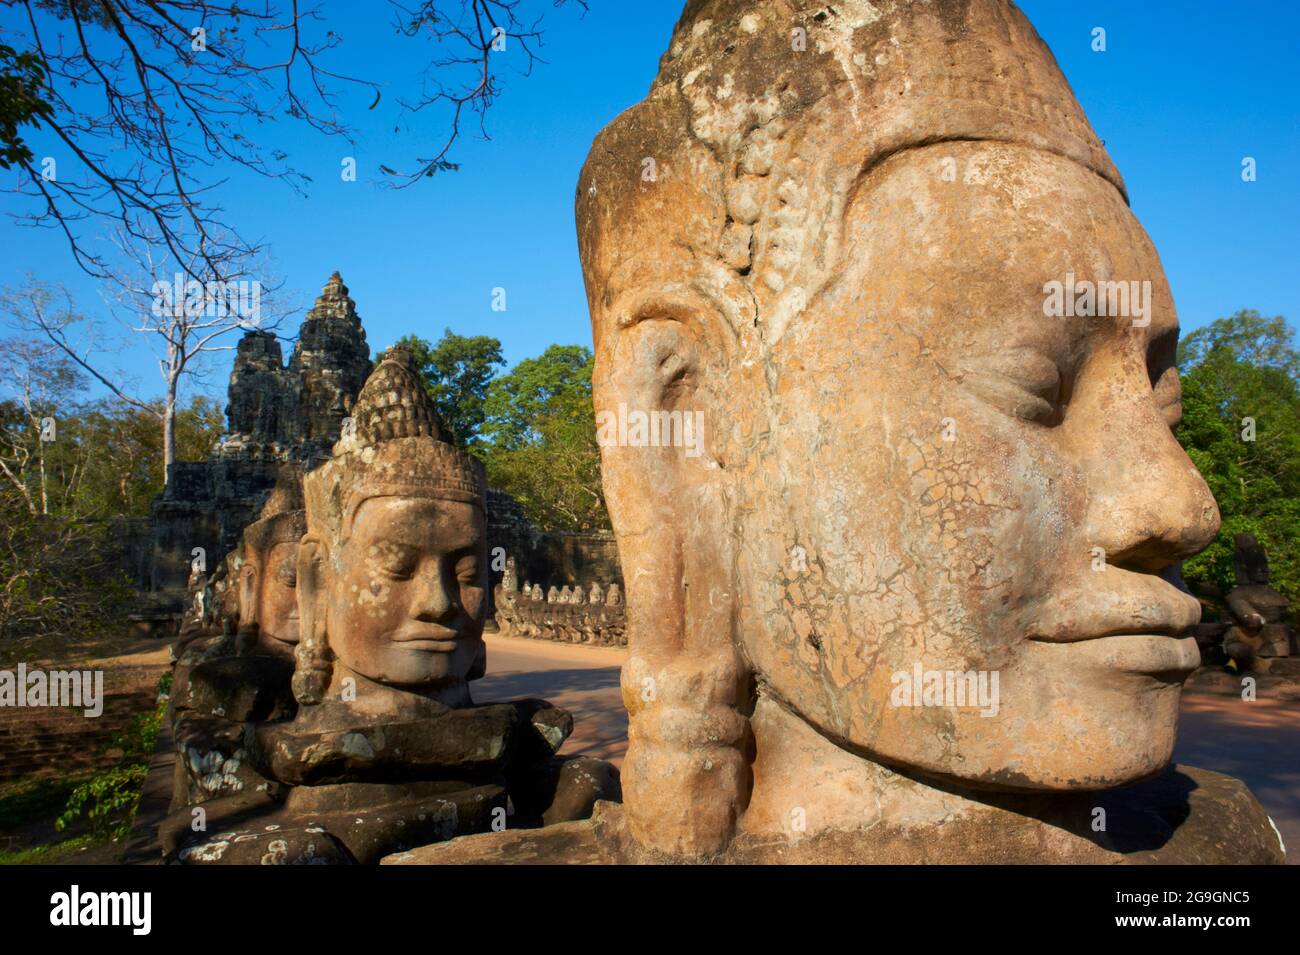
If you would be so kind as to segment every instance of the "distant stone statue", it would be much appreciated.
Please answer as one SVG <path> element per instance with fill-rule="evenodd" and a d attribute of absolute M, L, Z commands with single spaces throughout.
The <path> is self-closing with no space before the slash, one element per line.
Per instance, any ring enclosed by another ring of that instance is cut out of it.
<path fill-rule="evenodd" d="M 170 711 L 177 759 L 173 796 L 175 806 L 191 806 L 253 790 L 278 793 L 278 786 L 261 774 L 248 758 L 243 732 L 249 723 L 290 718 L 297 709 L 290 690 L 294 647 L 298 639 L 298 613 L 295 587 L 297 547 L 305 527 L 300 477 L 294 469 L 283 469 L 257 520 L 244 529 L 239 545 L 206 582 L 208 614 L 204 626 L 183 634 L 178 642 Z M 233 639 L 225 634 L 227 624 L 234 629 Z"/>
<path fill-rule="evenodd" d="M 306 528 L 301 479 L 296 473 L 286 470 L 272 491 L 257 520 L 245 529 L 242 539 L 243 562 L 239 572 L 240 641 L 256 645 L 260 651 L 292 657 L 299 638 L 299 614 L 297 602 L 297 566 L 298 546 Z"/>
<path fill-rule="evenodd" d="M 588 597 L 588 603 L 594 605 L 599 605 L 604 603 L 604 596 L 602 591 L 598 582 L 593 582 Z"/>
<path fill-rule="evenodd" d="M 1252 534 L 1240 533 L 1234 536 L 1234 575 L 1238 586 L 1227 594 L 1226 601 L 1234 622 L 1224 637 L 1224 652 L 1242 669 L 1269 670 L 1268 659 L 1291 656 L 1293 636 L 1289 611 L 1289 601 L 1269 585 L 1269 569 L 1265 551 Z"/>
<path fill-rule="evenodd" d="M 208 835 L 187 832 L 181 820 L 171 820 L 164 841 L 174 861 L 194 863 L 264 861 L 269 854 L 285 861 L 374 862 L 383 854 L 469 832 L 486 831 L 513 809 L 512 828 L 566 821 L 589 815 L 596 798 L 618 798 L 617 771 L 601 760 L 554 756 L 573 728 L 571 715 L 538 699 L 475 706 L 468 683 L 483 675 L 486 657 L 483 639 L 488 573 L 482 465 L 451 445 L 407 351 L 392 348 L 368 379 L 354 406 L 355 438 L 304 480 L 306 533 L 297 549 L 298 638 L 292 687 L 298 710 L 291 719 L 250 720 L 242 734 L 246 751 L 235 763 L 253 765 L 277 790 L 248 792 L 207 803 Z"/>

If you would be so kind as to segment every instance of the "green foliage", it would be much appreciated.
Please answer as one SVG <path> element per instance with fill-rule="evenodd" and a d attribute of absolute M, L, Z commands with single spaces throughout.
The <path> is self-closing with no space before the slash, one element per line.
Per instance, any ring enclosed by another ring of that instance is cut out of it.
<path fill-rule="evenodd" d="M 37 125 L 42 118 L 51 114 L 51 104 L 42 95 L 45 78 L 40 56 L 35 53 L 19 53 L 7 45 L 0 45 L 0 169 L 8 169 L 15 164 L 30 162 L 34 156 L 20 136 L 19 127 L 26 125 Z"/>
<path fill-rule="evenodd" d="M 92 633 L 106 629 L 121 617 L 132 595 L 128 582 L 115 566 L 115 541 L 111 524 L 56 515 L 31 514 L 13 494 L 0 492 L 0 639 L 48 633 Z"/>
<path fill-rule="evenodd" d="M 1184 565 L 1183 574 L 1188 583 L 1199 590 L 1225 592 L 1234 585 L 1232 564 L 1234 534 L 1252 532 L 1268 553 L 1272 585 L 1294 602 L 1300 602 L 1300 427 L 1300 354 L 1293 345 L 1293 333 L 1282 317 L 1263 318 L 1254 310 L 1244 310 L 1191 333 L 1179 346 L 1183 396 L 1183 421 L 1177 436 L 1214 493 L 1224 521 L 1215 542 Z M 1254 441 L 1245 439 L 1248 418 L 1254 421 Z"/>
<path fill-rule="evenodd" d="M 479 445 L 479 433 L 485 418 L 484 405 L 489 384 L 497 368 L 504 365 L 500 340 L 486 336 L 464 337 L 445 329 L 443 338 L 435 345 L 418 336 L 408 335 L 396 342 L 411 351 L 422 376 L 424 385 L 444 423 L 450 428 L 458 446 L 474 451 Z"/>
<path fill-rule="evenodd" d="M 21 338 L 0 342 L 0 385 L 6 390 L 0 400 L 0 637 L 98 631 L 119 618 L 131 595 L 124 575 L 119 569 L 119 518 L 147 514 L 151 499 L 162 491 L 162 439 L 156 415 L 115 400 L 83 401 L 85 380 L 70 362 Z M 222 415 L 215 401 L 200 396 L 178 414 L 176 428 L 178 453 L 196 458 L 205 457 L 222 429 Z M 43 434 L 43 422 L 53 426 Z"/>
<path fill-rule="evenodd" d="M 52 844 L 33 846 L 13 852 L 0 852 L 0 865 L 76 864 L 79 860 L 75 857 L 77 853 L 86 849 L 93 845 L 95 840 L 89 834 Z"/>
<path fill-rule="evenodd" d="M 159 422 L 161 403 L 147 411 L 114 398 L 84 401 L 86 379 L 72 363 L 56 351 L 21 338 L 0 340 L 0 493 L 14 492 L 36 513 L 74 518 L 101 518 L 148 514 L 149 503 L 162 489 L 162 437 Z M 178 460 L 202 460 L 214 446 L 224 426 L 223 412 L 215 400 L 200 395 L 176 413 L 175 429 Z M 42 440 L 42 422 L 47 419 L 55 425 L 51 440 Z"/>
<path fill-rule="evenodd" d="M 459 444 L 484 461 L 489 482 L 517 498 L 530 520 L 547 529 L 583 530 L 609 527 L 600 480 L 599 449 L 596 442 L 591 380 L 594 359 L 589 349 L 581 346 L 552 345 L 540 356 L 522 361 L 507 373 L 492 378 L 502 361 L 499 341 L 485 336 L 464 337 L 447 330 L 436 346 L 416 336 L 405 336 L 397 343 L 410 349 L 441 418 L 450 426 Z"/>
<path fill-rule="evenodd" d="M 559 415 L 573 418 L 586 412 L 594 435 L 594 419 L 591 378 L 595 360 L 589 349 L 575 345 L 551 345 L 540 357 L 523 360 L 509 372 L 493 381 L 487 391 L 485 406 L 487 421 L 484 430 L 496 447 L 512 450 L 540 439 L 538 423 L 548 416 Z"/>
<path fill-rule="evenodd" d="M 488 418 L 482 430 L 490 439 L 483 452 L 489 482 L 518 499 L 529 519 L 548 529 L 585 530 L 609 527 L 601 483 L 599 448 L 596 441 L 591 379 L 595 359 L 586 347 L 551 345 L 540 357 L 525 360 L 490 384 L 485 405 Z"/>
<path fill-rule="evenodd" d="M 60 432 L 82 446 L 93 450 L 93 468 L 82 478 L 81 510 L 86 513 L 120 516 L 148 514 L 150 502 L 163 491 L 162 468 L 163 452 L 162 437 L 157 418 L 148 412 L 117 402 L 99 402 L 86 408 Z M 176 461 L 203 460 L 214 447 L 224 427 L 224 416 L 220 404 L 205 396 L 195 396 L 188 406 L 178 409 L 175 421 Z"/>
<path fill-rule="evenodd" d="M 65 811 L 55 823 L 56 830 L 61 831 L 74 822 L 84 813 L 90 822 L 92 834 L 97 838 L 119 839 L 128 835 L 141 795 L 143 782 L 148 772 L 148 766 L 133 765 L 124 767 L 115 767 L 94 777 L 76 788 L 68 801 Z"/>
<path fill-rule="evenodd" d="M 27 824 L 34 818 L 39 816 L 53 805 L 63 805 L 80 779 L 51 777 L 34 780 L 27 780 L 7 788 L 0 796 L 0 832 L 6 832 Z"/>
<path fill-rule="evenodd" d="M 64 811 L 55 824 L 56 831 L 63 831 L 84 815 L 90 823 L 92 834 L 98 838 L 121 839 L 129 833 L 142 793 L 143 786 L 167 706 L 166 696 L 161 696 L 153 713 L 139 714 L 125 732 L 113 736 L 101 749 L 101 753 L 117 749 L 122 750 L 122 755 L 113 767 L 92 777 L 75 788 L 69 797 Z"/>

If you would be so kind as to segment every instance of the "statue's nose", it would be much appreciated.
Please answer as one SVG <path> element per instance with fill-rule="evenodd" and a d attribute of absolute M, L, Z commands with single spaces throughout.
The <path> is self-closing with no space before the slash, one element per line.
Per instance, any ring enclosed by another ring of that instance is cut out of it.
<path fill-rule="evenodd" d="M 1090 539 L 1105 546 L 1108 561 L 1154 572 L 1201 551 L 1214 539 L 1220 525 L 1220 515 L 1214 497 L 1188 456 L 1155 411 L 1140 404 L 1128 419 L 1129 429 L 1115 429 L 1120 436 L 1104 447 L 1097 448 L 1089 517 Z"/>
<path fill-rule="evenodd" d="M 442 622 L 453 615 L 454 605 L 440 569 L 421 575 L 412 606 L 412 615 L 415 619 L 426 622 Z"/>

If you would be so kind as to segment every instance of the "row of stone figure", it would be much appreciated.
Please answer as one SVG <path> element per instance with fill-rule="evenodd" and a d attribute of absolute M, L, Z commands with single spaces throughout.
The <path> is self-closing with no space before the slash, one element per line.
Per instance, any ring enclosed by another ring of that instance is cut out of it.
<path fill-rule="evenodd" d="M 621 592 L 616 582 L 610 584 L 607 591 L 603 591 L 598 582 L 593 582 L 590 588 L 584 593 L 583 587 L 575 585 L 572 589 L 567 585 L 558 588 L 553 584 L 545 592 L 540 584 L 533 585 L 526 581 L 521 591 L 523 599 L 535 602 L 544 602 L 552 604 L 596 605 L 619 606 L 622 602 Z"/>
<path fill-rule="evenodd" d="M 620 799 L 619 772 L 603 760 L 557 754 L 574 727 L 570 714 L 537 698 L 476 706 L 468 685 L 486 672 L 486 649 L 482 637 L 488 590 L 484 478 L 480 463 L 451 445 L 408 351 L 392 348 L 369 376 L 352 409 L 356 431 L 315 471 L 286 470 L 238 547 L 209 578 L 192 580 L 195 599 L 178 641 L 169 719 L 176 755 L 172 810 L 159 831 L 164 858 L 173 863 L 318 862 L 372 863 L 389 854 L 470 833 L 541 826 L 589 817 L 597 800 Z M 458 567 L 454 581 L 435 571 L 450 561 Z M 434 618 L 427 611 L 433 588 L 441 588 Z"/>
<path fill-rule="evenodd" d="M 498 593 L 496 615 L 499 631 L 504 635 L 557 642 L 616 647 L 627 645 L 626 613 L 622 605 L 595 604 L 549 603 L 540 600 L 514 599 Z"/>

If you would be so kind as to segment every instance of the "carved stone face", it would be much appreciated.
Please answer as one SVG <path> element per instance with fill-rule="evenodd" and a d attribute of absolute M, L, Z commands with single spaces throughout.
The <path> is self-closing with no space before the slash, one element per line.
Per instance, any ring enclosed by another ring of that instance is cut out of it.
<path fill-rule="evenodd" d="M 850 238 L 841 281 L 813 306 L 775 351 L 780 387 L 773 403 L 774 443 L 743 530 L 740 573 L 746 651 L 777 692 L 811 722 L 884 760 L 994 785 L 1080 789 L 1128 781 L 1160 768 L 1172 752 L 1180 684 L 1200 660 L 1193 639 L 1176 636 L 1199 619 L 1199 604 L 1159 577 L 1157 572 L 1205 547 L 1218 528 L 1218 512 L 1209 491 L 1169 430 L 1181 414 L 1174 356 L 1178 320 L 1156 252 L 1112 185 L 1067 160 L 1019 146 L 951 144 L 895 157 L 861 186 L 846 217 Z M 1044 316 L 1045 282 L 1082 280 L 1150 281 L 1152 299 L 1146 316 L 1066 318 Z M 918 663 L 923 672 L 982 671 L 999 677 L 996 705 L 902 706 L 898 673 L 911 685 Z M 807 573 L 765 574 L 755 558 L 777 561 L 799 543 L 808 549 Z M 950 155 L 965 173 L 960 182 L 939 177 L 940 159 Z"/>
<path fill-rule="evenodd" d="M 297 605 L 296 582 L 297 542 L 282 542 L 273 545 L 260 564 L 260 584 L 257 595 L 257 617 L 260 633 L 267 638 L 291 645 L 299 641 L 299 617 Z"/>
<path fill-rule="evenodd" d="M 485 520 L 480 509 L 470 503 L 422 498 L 381 497 L 364 501 L 355 512 L 350 536 L 330 555 L 324 586 L 330 647 L 339 661 L 352 670 L 378 682 L 403 686 L 434 686 L 466 678 L 480 651 L 487 592 Z"/>
<path fill-rule="evenodd" d="M 740 361 L 720 318 L 683 296 L 611 283 L 604 302 L 640 314 L 596 315 L 607 332 L 598 358 L 596 407 L 665 407 L 704 411 L 709 452 L 701 464 L 664 449 L 605 449 L 605 486 L 637 605 L 684 616 L 686 644 L 726 621 L 725 606 L 736 607 L 733 632 L 760 685 L 831 739 L 879 761 L 993 787 L 1068 789 L 1118 785 L 1158 770 L 1171 756 L 1181 683 L 1199 661 L 1195 642 L 1176 635 L 1199 619 L 1198 603 L 1159 577 L 1161 570 L 1206 546 L 1220 524 L 1213 497 L 1170 431 L 1179 414 L 1175 310 L 1155 249 L 1113 185 L 1079 165 L 1046 152 L 1008 144 L 947 143 L 901 152 L 872 171 L 848 197 L 841 269 L 759 361 Z M 1046 317 L 1045 283 L 1074 279 L 1150 282 L 1144 317 Z M 907 705 L 895 690 L 920 674 L 997 676 L 997 695 L 980 705 L 939 696 L 933 705 Z M 681 557 L 637 554 L 674 508 L 691 516 L 678 525 Z M 686 591 L 669 575 L 655 601 L 645 601 L 644 582 L 680 558 Z M 961 173 L 954 182 L 940 174 L 950 159 Z M 707 288 L 711 278 L 701 273 L 682 283 Z M 659 625 L 641 615 L 641 633 Z"/>

